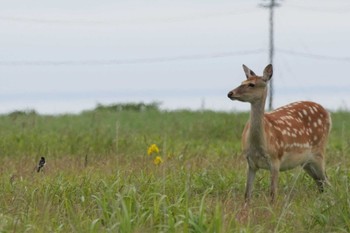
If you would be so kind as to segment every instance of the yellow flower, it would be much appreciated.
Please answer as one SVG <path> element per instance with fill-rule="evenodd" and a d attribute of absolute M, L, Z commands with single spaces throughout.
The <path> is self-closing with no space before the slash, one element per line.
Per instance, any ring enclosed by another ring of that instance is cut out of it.
<path fill-rule="evenodd" d="M 161 165 L 159 164 L 163 163 L 163 161 L 161 157 L 160 156 L 156 156 L 153 162 L 155 165 Z"/>
<path fill-rule="evenodd" d="M 147 151 L 147 154 L 150 155 L 152 155 L 154 153 L 159 153 L 159 149 L 156 144 L 152 144 L 151 147 L 150 145 Z"/>

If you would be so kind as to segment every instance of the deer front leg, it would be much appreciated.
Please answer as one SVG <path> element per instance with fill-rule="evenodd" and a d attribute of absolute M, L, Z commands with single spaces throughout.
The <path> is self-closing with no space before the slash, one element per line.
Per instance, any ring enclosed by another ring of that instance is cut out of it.
<path fill-rule="evenodd" d="M 256 173 L 256 169 L 254 169 L 249 166 L 248 169 L 247 176 L 247 180 L 245 194 L 245 201 L 246 203 L 249 202 L 249 201 L 251 197 L 252 190 L 255 177 Z"/>
<path fill-rule="evenodd" d="M 271 173 L 271 181 L 270 192 L 271 202 L 272 204 L 275 200 L 277 193 L 278 180 L 279 172 L 280 167 L 279 164 L 275 163 L 276 164 L 272 164 L 271 167 L 270 171 Z"/>

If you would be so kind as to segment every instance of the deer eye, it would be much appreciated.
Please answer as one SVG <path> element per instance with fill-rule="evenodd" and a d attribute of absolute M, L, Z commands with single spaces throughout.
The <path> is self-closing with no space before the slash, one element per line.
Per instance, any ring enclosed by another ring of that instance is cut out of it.
<path fill-rule="evenodd" d="M 248 86 L 251 87 L 255 87 L 255 84 L 251 83 L 249 83 Z"/>

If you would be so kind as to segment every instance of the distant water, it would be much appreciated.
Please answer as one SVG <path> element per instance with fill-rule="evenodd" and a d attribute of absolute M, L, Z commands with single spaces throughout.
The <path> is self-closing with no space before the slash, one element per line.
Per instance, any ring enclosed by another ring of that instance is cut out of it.
<path fill-rule="evenodd" d="M 202 110 L 202 109 L 220 111 L 245 111 L 249 110 L 249 104 L 236 101 L 232 101 L 227 98 L 227 92 L 230 90 L 168 90 L 128 91 L 110 91 L 84 92 L 24 93 L 4 93 L 0 94 L 0 114 L 8 113 L 17 110 L 26 110 L 33 109 L 40 113 L 45 114 L 78 113 L 82 111 L 95 108 L 97 104 L 107 104 L 131 102 L 139 102 L 150 103 L 156 101 L 161 103 L 161 108 L 169 110 L 181 109 Z M 275 108 L 294 101 L 305 100 L 316 101 L 331 111 L 342 110 L 349 110 L 350 104 L 350 91 L 342 90 L 324 91 L 326 90 L 303 92 L 299 90 L 286 89 L 275 93 L 274 104 Z"/>

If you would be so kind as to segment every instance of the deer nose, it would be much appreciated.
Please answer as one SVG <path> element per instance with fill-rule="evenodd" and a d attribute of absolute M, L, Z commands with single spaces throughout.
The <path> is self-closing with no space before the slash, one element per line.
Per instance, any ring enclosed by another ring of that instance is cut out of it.
<path fill-rule="evenodd" d="M 233 94 L 233 92 L 231 90 L 227 95 L 228 98 L 231 98 Z"/>

